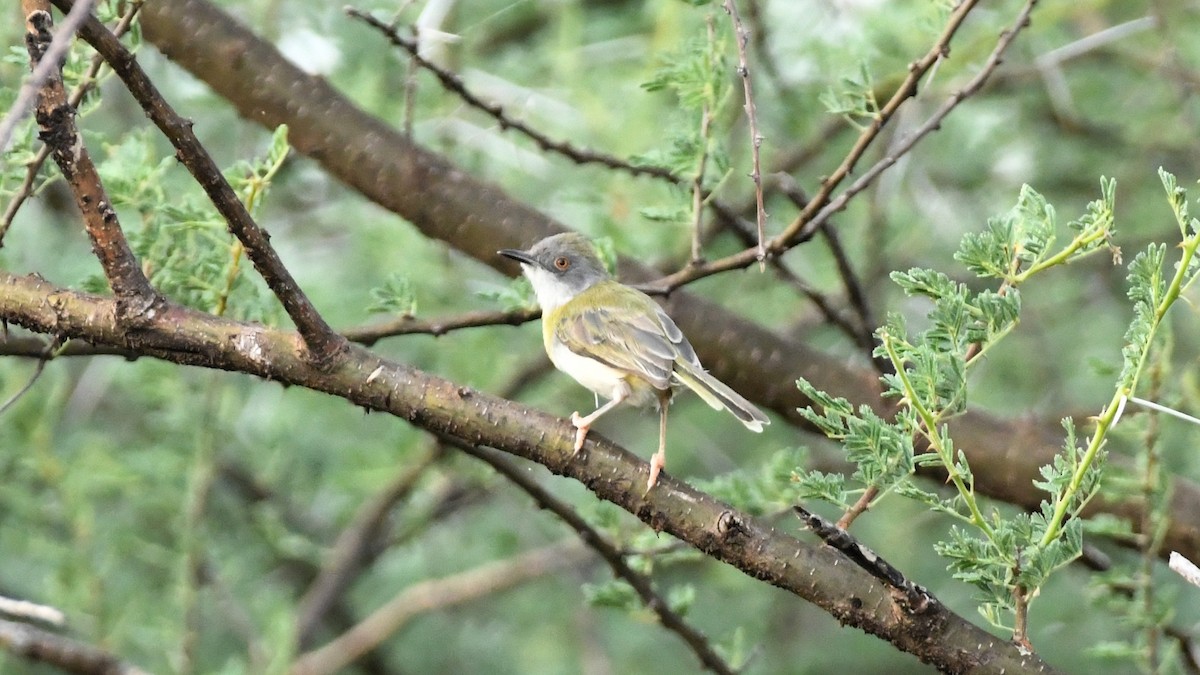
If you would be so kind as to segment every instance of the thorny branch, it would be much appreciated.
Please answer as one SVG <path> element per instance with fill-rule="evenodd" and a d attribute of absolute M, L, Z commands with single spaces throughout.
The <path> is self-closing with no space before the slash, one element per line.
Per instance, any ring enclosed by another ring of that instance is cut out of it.
<path fill-rule="evenodd" d="M 324 320 L 295 281 L 269 242 L 269 236 L 253 220 L 244 205 L 192 130 L 192 123 L 179 116 L 161 95 L 137 62 L 135 58 L 113 34 L 95 18 L 89 18 L 80 29 L 80 35 L 101 54 L 150 118 L 176 149 L 178 158 L 189 170 L 226 221 L 230 231 L 244 246 L 250 259 L 297 327 L 315 363 L 327 367 L 343 349 L 346 342 Z M 73 0 L 53 0 L 60 7 L 73 7 Z"/>
<path fill-rule="evenodd" d="M 33 194 L 35 180 L 50 153 L 50 147 L 44 144 L 35 156 L 27 165 L 25 178 L 9 202 L 0 218 L 0 247 L 3 247 L 4 238 L 21 206 Z M 93 57 L 86 73 L 68 98 L 68 104 L 76 110 L 88 92 L 95 88 L 99 71 L 105 62 L 98 54 Z M 142 5 L 141 0 L 130 3 L 126 11 L 113 29 L 113 34 L 119 38 L 127 32 L 135 15 Z M 59 32 L 65 32 L 67 28 L 65 22 Z M 78 16 L 81 21 L 86 15 L 85 11 Z"/>
<path fill-rule="evenodd" d="M 524 123 L 509 116 L 502 105 L 484 100 L 470 90 L 456 74 L 430 61 L 420 54 L 418 43 L 414 40 L 401 35 L 394 25 L 389 25 L 369 14 L 352 7 L 346 7 L 346 13 L 381 32 L 391 43 L 407 52 L 413 61 L 436 77 L 448 91 L 452 92 L 469 105 L 482 111 L 497 121 L 502 129 L 512 129 L 532 140 L 542 150 L 560 154 L 579 164 L 591 163 L 626 172 L 635 176 L 649 176 L 666 179 L 678 183 L 681 179 L 664 167 L 636 165 L 611 155 L 586 149 L 577 148 L 568 142 L 555 140 Z"/>
<path fill-rule="evenodd" d="M 112 205 L 106 194 L 97 171 L 74 123 L 75 110 L 67 101 L 58 60 L 52 60 L 53 68 L 38 90 L 35 116 L 40 130 L 39 136 L 46 144 L 70 188 L 81 214 L 95 254 L 118 301 L 122 320 L 131 323 L 153 318 L 161 303 L 138 264 L 125 238 Z M 35 71 L 50 57 L 52 16 L 47 1 L 27 0 L 23 4 L 26 14 L 26 46 Z"/>
<path fill-rule="evenodd" d="M 885 125 L 906 100 L 915 96 L 920 78 L 949 52 L 949 42 L 978 0 L 964 0 L 952 13 L 941 35 L 925 56 L 910 65 L 908 75 L 890 99 L 880 109 L 872 123 L 865 128 L 838 168 L 824 180 L 808 205 L 782 233 L 770 239 L 766 247 L 768 256 L 776 256 L 809 239 L 832 215 L 845 207 L 849 199 L 866 188 L 885 170 L 893 165 L 919 141 L 940 126 L 943 119 L 961 103 L 979 90 L 997 68 L 1003 56 L 1021 30 L 1026 27 L 1037 0 L 1028 0 L 1010 27 L 1002 33 L 992 53 L 976 75 L 967 85 L 952 94 L 928 120 L 900 142 L 889 155 L 880 160 L 835 198 L 833 192 L 850 173 Z M 660 292 L 667 293 L 697 279 L 735 269 L 744 268 L 759 260 L 757 249 L 752 248 L 697 266 L 692 266 L 654 282 Z"/>
<path fill-rule="evenodd" d="M 646 606 L 657 615 L 663 627 L 679 635 L 706 668 L 713 672 L 731 675 L 735 672 L 713 648 L 705 635 L 689 624 L 677 613 L 671 609 L 669 603 L 654 590 L 651 579 L 631 568 L 625 561 L 625 554 L 610 542 L 568 505 L 543 488 L 510 460 L 498 453 L 483 447 L 455 442 L 456 447 L 488 464 L 524 491 L 542 508 L 550 511 L 577 532 L 582 541 L 603 558 L 617 578 L 622 579 L 632 587 Z"/>
<path fill-rule="evenodd" d="M 757 238 L 757 258 L 760 263 L 767 258 L 765 226 L 767 215 L 765 209 L 760 154 L 763 139 L 759 130 L 747 54 L 749 35 L 744 26 L 734 0 L 724 0 L 724 9 L 729 15 L 733 24 L 739 62 L 737 72 L 743 83 L 744 95 L 744 108 L 748 122 L 751 143 L 752 171 L 750 175 L 755 187 Z"/>

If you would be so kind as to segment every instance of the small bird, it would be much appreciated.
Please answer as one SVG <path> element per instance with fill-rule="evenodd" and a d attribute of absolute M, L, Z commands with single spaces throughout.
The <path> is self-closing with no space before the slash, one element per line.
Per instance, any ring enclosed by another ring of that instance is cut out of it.
<path fill-rule="evenodd" d="M 574 446 L 576 454 L 582 447 L 590 427 L 599 417 L 625 401 L 638 407 L 656 403 L 660 411 L 659 448 L 651 459 L 647 490 L 653 488 L 665 463 L 667 409 L 675 387 L 682 385 L 694 391 L 714 409 L 727 409 L 749 429 L 759 433 L 770 420 L 752 404 L 704 370 L 694 350 L 673 320 L 648 295 L 614 280 L 605 269 L 591 241 L 579 233 L 562 233 L 543 239 L 528 250 L 504 249 L 497 254 L 519 261 L 534 290 L 542 312 L 544 347 L 554 366 L 608 402 L 585 417 L 574 411 L 570 418 L 577 430 Z"/>

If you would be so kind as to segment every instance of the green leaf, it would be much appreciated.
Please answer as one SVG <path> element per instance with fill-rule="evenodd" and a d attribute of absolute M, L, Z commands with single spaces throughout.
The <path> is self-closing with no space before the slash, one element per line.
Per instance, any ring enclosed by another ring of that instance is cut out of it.
<path fill-rule="evenodd" d="M 415 317 L 417 306 L 414 289 L 410 279 L 406 276 L 394 274 L 387 279 L 383 285 L 371 289 L 370 294 L 373 301 L 366 310 L 371 313 L 386 313 L 404 317 Z"/>

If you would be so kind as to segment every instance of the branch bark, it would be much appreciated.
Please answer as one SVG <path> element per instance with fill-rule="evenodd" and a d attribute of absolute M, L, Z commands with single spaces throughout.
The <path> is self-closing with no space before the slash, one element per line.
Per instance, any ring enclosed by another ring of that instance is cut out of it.
<path fill-rule="evenodd" d="M 268 234 L 258 226 L 217 165 L 192 131 L 192 123 L 178 115 L 161 95 L 137 62 L 135 56 L 97 19 L 90 17 L 80 27 L 79 33 L 104 58 L 150 118 L 176 149 L 176 156 L 198 182 L 227 223 L 229 231 L 242 243 L 255 268 L 278 299 L 298 329 L 310 355 L 319 365 L 328 366 L 343 348 L 345 340 L 326 323 L 287 269 L 270 243 Z M 56 6 L 65 11 L 73 8 L 74 0 L 54 0 Z"/>
<path fill-rule="evenodd" d="M 366 409 L 384 411 L 455 442 L 492 447 L 542 464 L 555 473 L 575 478 L 600 497 L 628 511 L 657 530 L 666 532 L 753 577 L 783 588 L 823 608 L 841 622 L 874 634 L 940 669 L 959 673 L 1053 671 L 1050 665 L 983 630 L 934 601 L 918 611 L 897 601 L 881 583 L 828 547 L 803 543 L 665 474 L 655 489 L 644 495 L 647 463 L 624 449 L 592 433 L 580 456 L 573 453 L 574 428 L 566 421 L 381 358 L 367 350 L 353 345 L 331 368 L 319 368 L 295 349 L 302 342 L 296 333 L 236 322 L 171 305 L 138 334 L 138 346 L 146 355 L 175 363 L 240 372 L 333 395 Z M 117 321 L 115 300 L 60 288 L 34 276 L 17 276 L 0 270 L 0 319 L 39 332 L 84 339 L 99 346 L 130 347 L 129 338 Z"/>

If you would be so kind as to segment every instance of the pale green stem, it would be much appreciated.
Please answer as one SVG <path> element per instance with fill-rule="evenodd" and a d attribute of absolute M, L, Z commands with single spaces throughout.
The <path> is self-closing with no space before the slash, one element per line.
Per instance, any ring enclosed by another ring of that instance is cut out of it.
<path fill-rule="evenodd" d="M 1105 437 L 1125 399 L 1135 390 L 1139 378 L 1147 360 L 1145 352 L 1138 356 L 1138 363 L 1128 383 L 1119 386 L 1104 411 L 1097 420 L 1097 427 L 1082 458 L 1066 489 L 1056 502 L 1054 512 L 1040 543 L 1043 547 L 1049 545 L 1058 535 L 1065 520 L 1070 504 L 1080 489 L 1087 473 L 1105 442 Z M 1192 283 L 1185 278 L 1191 261 L 1200 243 L 1200 236 L 1193 235 L 1183 241 L 1183 252 L 1174 276 L 1165 294 L 1155 309 L 1154 317 L 1146 342 L 1148 350 L 1166 312 L 1179 296 L 1185 282 Z"/>
<path fill-rule="evenodd" d="M 955 465 L 954 459 L 946 447 L 937 428 L 938 418 L 922 404 L 917 395 L 902 361 L 894 349 L 892 337 L 886 332 L 882 332 L 880 337 L 890 360 L 894 366 L 904 388 L 905 398 L 916 413 L 925 429 L 925 435 L 931 446 L 946 468 L 950 479 L 965 502 L 971 515 L 970 522 L 985 532 L 989 539 L 993 539 L 993 532 L 979 509 L 973 490 L 967 486 Z"/>
<path fill-rule="evenodd" d="M 1069 245 L 1054 255 L 1036 263 L 1023 272 L 1011 278 L 1012 285 L 1016 285 L 1025 281 L 1033 275 L 1056 265 L 1072 262 L 1076 253 L 1081 249 L 1107 236 L 1108 228 L 1100 228 L 1076 236 Z M 1095 251 L 1088 251 L 1083 255 L 1089 255 Z"/>

